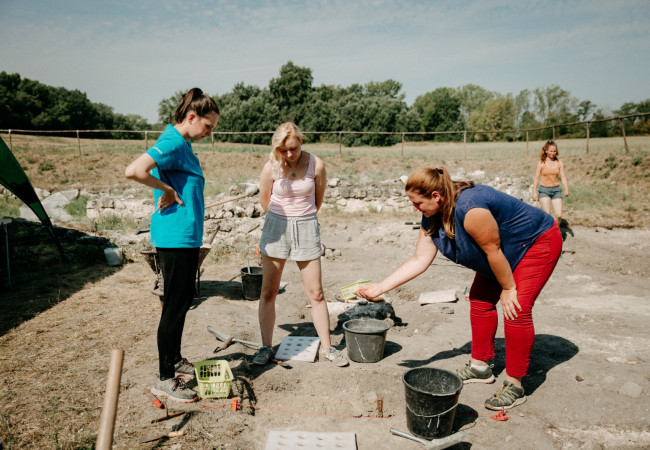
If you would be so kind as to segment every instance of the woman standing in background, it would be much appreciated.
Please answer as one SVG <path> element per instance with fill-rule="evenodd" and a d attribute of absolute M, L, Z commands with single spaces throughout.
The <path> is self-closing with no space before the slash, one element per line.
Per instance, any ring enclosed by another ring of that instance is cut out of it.
<path fill-rule="evenodd" d="M 540 159 L 537 164 L 533 185 L 533 201 L 539 201 L 543 210 L 550 214 L 552 204 L 558 226 L 561 222 L 562 210 L 562 189 L 560 186 L 560 177 L 564 188 L 564 196 L 568 198 L 569 194 L 568 183 L 563 162 L 559 158 L 559 153 L 556 145 L 553 140 L 549 140 L 544 145 L 539 155 Z"/>

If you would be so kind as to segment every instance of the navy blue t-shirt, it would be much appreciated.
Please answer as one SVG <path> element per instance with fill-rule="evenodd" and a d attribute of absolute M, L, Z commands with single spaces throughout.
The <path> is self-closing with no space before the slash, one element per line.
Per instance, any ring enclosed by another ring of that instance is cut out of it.
<path fill-rule="evenodd" d="M 495 218 L 498 226 L 502 250 L 513 271 L 535 240 L 553 225 L 554 220 L 550 215 L 539 209 L 529 205 L 518 199 L 485 185 L 476 185 L 463 191 L 457 196 L 454 214 L 455 224 L 455 239 L 449 239 L 442 226 L 432 232 L 431 236 L 435 245 L 442 254 L 450 260 L 473 270 L 488 278 L 496 280 L 487 260 L 487 256 L 474 240 L 464 229 L 465 216 L 470 209 L 481 208 L 489 210 Z M 431 218 L 422 216 L 421 227 L 426 231 L 430 229 Z"/>

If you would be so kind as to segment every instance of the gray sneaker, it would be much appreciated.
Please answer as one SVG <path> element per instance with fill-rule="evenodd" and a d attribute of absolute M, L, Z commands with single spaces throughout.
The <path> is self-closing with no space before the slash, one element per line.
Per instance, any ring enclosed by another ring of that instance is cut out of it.
<path fill-rule="evenodd" d="M 322 357 L 332 362 L 335 366 L 340 367 L 344 367 L 349 365 L 348 361 L 341 351 L 333 347 L 328 347 L 325 351 L 321 353 Z"/>
<path fill-rule="evenodd" d="M 198 395 L 194 391 L 187 387 L 181 376 L 178 376 L 173 378 L 162 381 L 158 378 L 151 389 L 151 392 L 158 397 L 165 397 L 176 402 L 187 403 L 198 401 Z"/>
<path fill-rule="evenodd" d="M 463 382 L 464 384 L 471 383 L 484 383 L 489 384 L 494 382 L 495 378 L 493 374 L 492 369 L 495 365 L 489 365 L 487 369 L 483 371 L 476 370 L 471 367 L 471 360 L 466 365 L 456 370 L 456 374 Z"/>
<path fill-rule="evenodd" d="M 252 362 L 256 365 L 263 366 L 269 363 L 273 356 L 273 351 L 271 347 L 267 346 L 263 346 L 254 354 Z"/>
<path fill-rule="evenodd" d="M 525 402 L 526 398 L 524 395 L 524 388 L 515 385 L 508 381 L 504 381 L 502 387 L 491 398 L 487 399 L 484 406 L 489 409 L 494 410 L 500 410 L 504 409 L 506 410 L 521 404 Z"/>
<path fill-rule="evenodd" d="M 183 358 L 175 364 L 174 368 L 176 373 L 186 376 L 193 377 L 195 376 L 195 370 L 194 365 L 185 358 Z"/>

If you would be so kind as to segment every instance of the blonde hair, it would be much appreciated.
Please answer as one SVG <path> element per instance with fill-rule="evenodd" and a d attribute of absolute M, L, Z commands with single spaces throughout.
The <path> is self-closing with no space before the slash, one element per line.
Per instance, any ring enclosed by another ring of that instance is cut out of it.
<path fill-rule="evenodd" d="M 280 147 L 290 138 L 294 137 L 299 140 L 302 145 L 303 141 L 303 135 L 298 127 L 292 122 L 286 122 L 277 127 L 272 137 L 272 149 L 269 155 L 269 159 L 272 169 L 273 176 L 277 177 L 280 173 L 282 161 L 282 157 L 277 150 Z"/>
<path fill-rule="evenodd" d="M 551 146 L 555 146 L 556 148 L 556 160 L 559 160 L 559 150 L 557 144 L 552 140 L 548 140 L 544 145 L 539 155 L 541 162 L 546 162 L 544 161 L 548 158 L 547 151 Z"/>
<path fill-rule="evenodd" d="M 443 167 L 437 168 L 422 168 L 415 171 L 409 178 L 405 186 L 405 191 L 415 193 L 424 197 L 430 197 L 434 192 L 438 192 L 442 199 L 442 204 L 440 212 L 432 217 L 430 229 L 426 231 L 431 235 L 436 229 L 442 226 L 450 239 L 455 239 L 455 223 L 454 219 L 455 201 L 456 197 L 462 190 L 474 187 L 474 183 L 465 181 L 453 181 L 450 176 L 448 171 Z"/>

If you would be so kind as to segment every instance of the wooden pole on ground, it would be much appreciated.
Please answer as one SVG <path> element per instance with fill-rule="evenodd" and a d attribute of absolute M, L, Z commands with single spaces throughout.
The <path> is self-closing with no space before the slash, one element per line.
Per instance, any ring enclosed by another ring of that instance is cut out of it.
<path fill-rule="evenodd" d="M 526 156 L 530 155 L 529 154 L 529 131 L 526 131 Z"/>
<path fill-rule="evenodd" d="M 405 139 L 405 135 L 406 134 L 402 133 L 402 137 L 401 142 L 402 140 L 401 152 L 401 156 L 403 160 L 404 157 L 404 149 Z"/>
<path fill-rule="evenodd" d="M 78 147 L 79 156 L 81 156 L 81 148 L 80 143 L 79 130 L 76 130 L 76 135 L 77 139 Z"/>
<path fill-rule="evenodd" d="M 586 124 L 586 153 L 588 156 L 589 152 L 589 148 L 590 130 L 590 124 L 588 121 Z"/>
<path fill-rule="evenodd" d="M 553 126 L 553 139 L 555 142 L 556 138 L 556 133 L 555 126 Z"/>
<path fill-rule="evenodd" d="M 342 142 L 342 132 L 339 132 L 339 156 L 341 160 L 342 158 L 342 152 L 341 148 Z"/>
<path fill-rule="evenodd" d="M 148 144 L 148 131 L 145 131 L 145 152 L 147 151 L 149 147 Z"/>
<path fill-rule="evenodd" d="M 100 424 L 95 448 L 98 450 L 110 450 L 112 446 L 114 427 L 117 409 L 122 368 L 124 353 L 124 349 L 114 349 L 111 354 L 110 363 L 102 412 L 100 418 Z"/>
<path fill-rule="evenodd" d="M 629 154 L 629 149 L 628 144 L 626 138 L 625 128 L 624 123 L 622 119 L 620 119 L 620 123 L 622 132 L 622 136 L 623 136 L 626 154 Z"/>
<path fill-rule="evenodd" d="M 10 129 L 8 130 L 9 138 L 9 146 L 11 151 L 13 152 L 12 143 L 12 134 L 11 136 L 12 130 Z"/>
<path fill-rule="evenodd" d="M 212 149 L 213 154 L 215 150 L 214 138 L 214 134 L 215 133 L 211 132 L 211 135 Z"/>
<path fill-rule="evenodd" d="M 463 133 L 464 137 L 464 159 L 466 162 L 467 158 L 467 148 L 466 144 L 467 138 L 467 133 L 466 129 Z"/>

